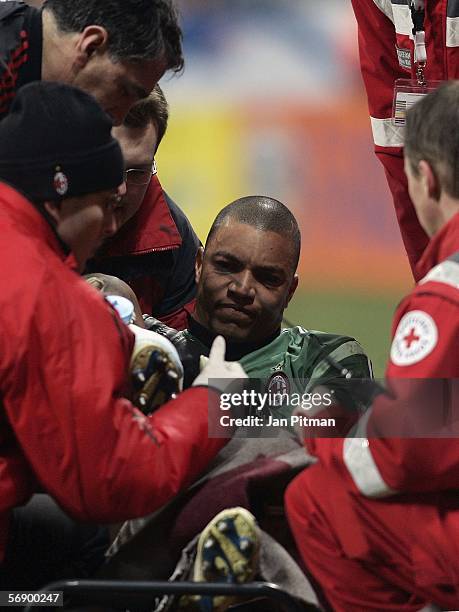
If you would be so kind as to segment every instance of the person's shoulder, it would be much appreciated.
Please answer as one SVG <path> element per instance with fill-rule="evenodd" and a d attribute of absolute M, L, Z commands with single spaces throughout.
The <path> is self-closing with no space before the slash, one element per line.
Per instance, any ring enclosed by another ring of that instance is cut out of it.
<path fill-rule="evenodd" d="M 368 363 L 368 358 L 362 345 L 352 336 L 315 330 L 307 330 L 301 327 L 290 328 L 289 332 L 296 341 L 301 341 L 301 352 L 307 362 L 312 364 L 321 362 L 325 358 L 330 365 L 339 363 L 353 361 Z"/>
<path fill-rule="evenodd" d="M 432 268 L 418 283 L 411 294 L 407 296 L 406 301 L 417 298 L 417 296 L 430 294 L 459 302 L 459 251 L 450 257 L 444 260 Z"/>
<path fill-rule="evenodd" d="M 27 4 L 21 1 L 15 0 L 0 0 L 0 18 L 14 13 L 18 14 L 26 11 L 30 8 Z"/>
<path fill-rule="evenodd" d="M 0 29 L 12 28 L 16 30 L 15 25 L 16 22 L 19 28 L 23 18 L 29 12 L 37 11 L 38 10 L 22 2 L 11 0 L 0 0 Z M 2 36 L 2 40 L 0 40 L 0 46 L 3 47 L 1 43 L 5 44 L 8 40 Z"/>
<path fill-rule="evenodd" d="M 191 223 L 188 218 L 186 214 L 180 206 L 175 203 L 165 190 L 163 190 L 164 197 L 173 219 L 182 237 L 187 234 L 191 234 L 195 237 L 195 233 Z"/>
<path fill-rule="evenodd" d="M 308 341 L 309 349 L 311 344 L 315 345 L 323 350 L 333 350 L 334 348 L 347 343 L 355 343 L 360 346 L 356 339 L 351 336 L 343 334 L 327 332 L 316 330 L 312 330 L 299 326 L 292 327 L 283 329 L 281 333 L 292 340 L 300 341 L 301 342 Z"/>

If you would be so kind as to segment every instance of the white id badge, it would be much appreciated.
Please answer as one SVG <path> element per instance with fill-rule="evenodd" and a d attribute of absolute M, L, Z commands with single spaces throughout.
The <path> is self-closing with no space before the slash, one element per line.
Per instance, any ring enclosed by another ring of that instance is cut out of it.
<path fill-rule="evenodd" d="M 432 81 L 428 82 L 424 85 L 420 85 L 417 80 L 409 79 L 398 79 L 395 81 L 392 117 L 392 121 L 395 126 L 400 127 L 404 127 L 406 122 L 406 112 L 418 101 L 423 97 L 440 86 L 445 81 Z"/>

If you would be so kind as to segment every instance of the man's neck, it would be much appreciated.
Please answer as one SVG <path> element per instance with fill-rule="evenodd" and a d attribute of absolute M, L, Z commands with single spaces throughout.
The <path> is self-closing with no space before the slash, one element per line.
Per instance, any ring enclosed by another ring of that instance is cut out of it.
<path fill-rule="evenodd" d="M 239 360 L 246 355 L 271 343 L 274 339 L 278 337 L 280 333 L 280 326 L 276 331 L 263 339 L 256 342 L 234 342 L 230 339 L 226 337 L 226 360 L 233 361 Z M 216 334 L 201 324 L 192 315 L 189 319 L 189 324 L 188 329 L 193 336 L 210 349 L 214 339 L 219 334 Z"/>
<path fill-rule="evenodd" d="M 459 199 L 450 195 L 443 191 L 439 204 L 440 217 L 437 229 L 435 233 L 448 223 L 459 211 Z"/>

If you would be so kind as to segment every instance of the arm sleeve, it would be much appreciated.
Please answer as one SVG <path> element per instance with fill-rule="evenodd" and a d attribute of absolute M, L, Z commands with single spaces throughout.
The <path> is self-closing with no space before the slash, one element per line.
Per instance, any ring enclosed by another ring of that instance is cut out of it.
<path fill-rule="evenodd" d="M 367 95 L 371 124 L 376 155 L 383 165 L 390 190 L 392 194 L 399 224 L 402 229 L 402 237 L 414 272 L 414 265 L 418 260 L 428 243 L 428 237 L 418 222 L 414 208 L 408 193 L 407 183 L 403 167 L 403 130 L 393 125 L 391 120 L 395 80 L 399 78 L 410 78 L 410 74 L 399 66 L 397 55 L 397 40 L 394 23 L 383 12 L 374 0 L 351 0 L 358 26 L 359 55 L 362 75 Z M 393 11 L 389 2 L 380 2 L 381 5 L 388 6 L 388 11 Z"/>
<path fill-rule="evenodd" d="M 459 487 L 459 391 L 456 354 L 459 343 L 459 329 L 457 303 L 435 296 L 420 295 L 410 300 L 405 316 L 413 312 L 424 312 L 434 321 L 436 341 L 421 359 L 402 365 L 390 361 L 387 371 L 387 380 L 392 396 L 378 396 L 370 409 L 359 421 L 351 436 L 343 440 L 316 439 L 307 441 L 308 450 L 324 464 L 338 471 L 353 489 L 369 497 L 382 497 L 398 493 L 438 491 Z M 393 343 L 397 342 L 398 327 L 395 331 Z"/>
<path fill-rule="evenodd" d="M 112 522 L 147 514 L 164 504 L 182 488 L 194 480 L 228 440 L 208 438 L 208 413 L 218 409 L 218 395 L 206 388 L 193 388 L 181 394 L 147 418 L 121 396 L 130 355 L 126 350 L 126 334 L 130 334 L 99 294 L 81 280 L 79 292 L 75 292 L 73 283 L 48 277 L 34 307 L 34 319 L 27 338 L 27 345 L 19 363 L 14 364 L 4 398 L 5 410 L 18 442 L 42 485 L 71 514 L 83 520 Z"/>

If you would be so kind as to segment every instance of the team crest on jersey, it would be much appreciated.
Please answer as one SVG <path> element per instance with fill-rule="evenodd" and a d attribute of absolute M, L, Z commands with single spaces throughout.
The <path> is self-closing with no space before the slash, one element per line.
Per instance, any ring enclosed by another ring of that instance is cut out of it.
<path fill-rule="evenodd" d="M 419 310 L 414 310 L 405 314 L 400 321 L 394 336 L 390 354 L 391 360 L 395 365 L 402 366 L 410 365 L 419 362 L 432 352 L 438 341 L 438 331 L 435 322 L 431 316 L 423 311 Z"/>
<path fill-rule="evenodd" d="M 65 195 L 67 193 L 69 184 L 68 183 L 68 179 L 66 175 L 61 171 L 59 170 L 55 173 L 53 182 L 55 191 L 61 196 Z"/>
<path fill-rule="evenodd" d="M 275 400 L 273 405 L 277 405 L 278 406 L 282 405 L 285 396 L 288 396 L 290 392 L 290 382 L 287 376 L 284 372 L 275 372 L 270 378 L 267 385 L 267 393 L 271 396 L 273 396 Z"/>

